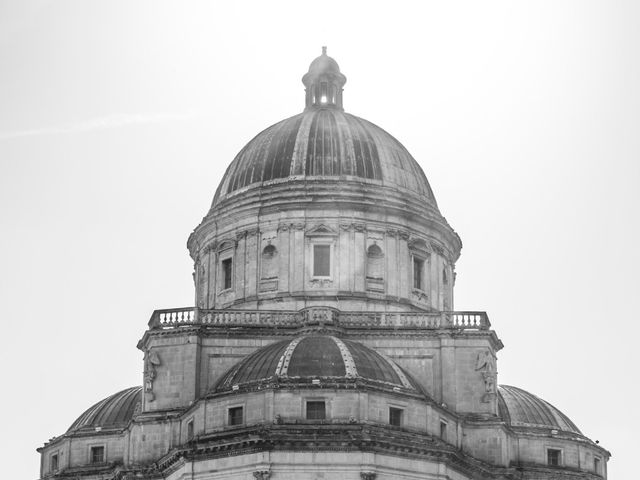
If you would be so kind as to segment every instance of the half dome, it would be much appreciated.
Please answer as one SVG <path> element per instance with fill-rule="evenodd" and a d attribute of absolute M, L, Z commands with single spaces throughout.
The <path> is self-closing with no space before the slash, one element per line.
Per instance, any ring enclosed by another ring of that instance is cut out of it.
<path fill-rule="evenodd" d="M 215 392 L 222 392 L 276 380 L 280 383 L 295 382 L 304 383 L 314 379 L 328 379 L 337 383 L 361 381 L 376 386 L 423 394 L 418 384 L 396 364 L 379 353 L 359 343 L 326 335 L 309 335 L 274 343 L 258 350 L 244 359 L 226 373 L 216 385 Z"/>
<path fill-rule="evenodd" d="M 576 433 L 582 435 L 582 432 L 578 428 L 568 417 L 555 407 L 549 403 L 526 391 L 516 387 L 505 385 L 498 386 L 499 400 L 499 415 L 511 426 L 555 429 L 567 432 Z"/>
<path fill-rule="evenodd" d="M 256 187 L 288 179 L 295 180 L 332 179 L 355 180 L 408 191 L 418 195 L 431 206 L 438 209 L 431 187 L 421 167 L 402 144 L 383 129 L 368 121 L 335 108 L 313 108 L 274 124 L 255 136 L 238 154 L 228 168 L 214 197 L 213 206 L 235 192 L 252 186 Z"/>
<path fill-rule="evenodd" d="M 89 430 L 119 428 L 123 428 L 127 426 L 133 417 L 137 407 L 142 402 L 142 387 L 138 386 L 126 389 L 112 395 L 102 400 L 91 407 L 78 417 L 69 428 L 67 432 L 68 433 L 84 430 Z"/>

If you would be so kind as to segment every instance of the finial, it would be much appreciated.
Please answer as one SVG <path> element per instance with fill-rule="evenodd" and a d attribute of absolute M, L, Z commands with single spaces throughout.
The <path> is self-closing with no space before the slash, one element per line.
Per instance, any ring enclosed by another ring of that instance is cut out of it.
<path fill-rule="evenodd" d="M 326 46 L 322 46 L 322 55 L 326 55 L 327 53 L 327 48 Z"/>

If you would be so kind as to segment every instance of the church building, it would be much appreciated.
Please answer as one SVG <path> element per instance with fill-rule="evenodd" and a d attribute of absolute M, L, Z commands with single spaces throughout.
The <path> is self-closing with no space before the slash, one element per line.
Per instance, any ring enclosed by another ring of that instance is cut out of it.
<path fill-rule="evenodd" d="M 41 446 L 41 479 L 115 480 L 133 479 L 202 480 L 363 480 L 605 479 L 609 452 L 583 435 L 578 427 L 556 407 L 519 387 L 498 384 L 497 354 L 503 345 L 484 311 L 456 311 L 454 306 L 455 266 L 463 244 L 441 213 L 428 180 L 417 162 L 399 141 L 377 125 L 343 111 L 344 75 L 324 47 L 302 79 L 305 89 L 303 112 L 274 124 L 255 136 L 234 158 L 219 185 L 208 213 L 188 238 L 187 246 L 194 263 L 195 307 L 155 310 L 137 347 L 145 354 L 142 383 L 102 399 L 79 416 L 66 431 Z"/>

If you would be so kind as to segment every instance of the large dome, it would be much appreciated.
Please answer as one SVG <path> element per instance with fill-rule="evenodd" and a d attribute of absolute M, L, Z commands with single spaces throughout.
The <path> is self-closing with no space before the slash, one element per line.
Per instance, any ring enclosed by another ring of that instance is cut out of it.
<path fill-rule="evenodd" d="M 293 383 L 311 383 L 314 379 L 337 384 L 351 384 L 359 382 L 375 387 L 393 389 L 416 394 L 424 394 L 419 386 L 411 377 L 392 361 L 371 349 L 359 343 L 327 335 L 309 335 L 274 343 L 260 349 L 247 357 L 227 372 L 216 385 L 215 392 L 221 392 L 250 388 L 275 381 L 282 384 Z"/>
<path fill-rule="evenodd" d="M 242 149 L 230 165 L 218 188 L 213 204 L 239 190 L 288 179 L 305 180 L 336 178 L 343 180 L 356 180 L 406 190 L 419 195 L 435 208 L 436 202 L 426 176 L 419 165 L 402 144 L 386 131 L 372 123 L 333 107 L 307 109 L 302 113 L 279 122 L 261 132 Z"/>
<path fill-rule="evenodd" d="M 430 186 L 422 169 L 401 143 L 383 129 L 368 121 L 344 112 L 342 94 L 346 78 L 340 71 L 337 62 L 326 54 L 326 47 L 323 47 L 322 55 L 314 59 L 302 80 L 305 87 L 305 112 L 281 121 L 267 128 L 252 139 L 238 154 L 230 165 L 216 192 L 212 207 L 236 192 L 289 180 L 318 181 L 362 182 L 400 190 L 417 195 L 420 202 L 437 210 L 437 205 Z"/>

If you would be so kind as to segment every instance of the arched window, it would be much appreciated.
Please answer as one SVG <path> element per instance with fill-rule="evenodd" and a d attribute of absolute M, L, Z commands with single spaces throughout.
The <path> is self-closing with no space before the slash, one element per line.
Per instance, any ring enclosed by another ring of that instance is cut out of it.
<path fill-rule="evenodd" d="M 384 291 L 384 255 L 381 248 L 378 245 L 374 243 L 367 248 L 367 259 L 366 270 L 367 290 Z"/>
<path fill-rule="evenodd" d="M 265 246 L 262 252 L 261 279 L 272 279 L 277 277 L 277 263 L 276 259 L 277 255 L 277 250 L 275 246 L 270 244 Z"/>

